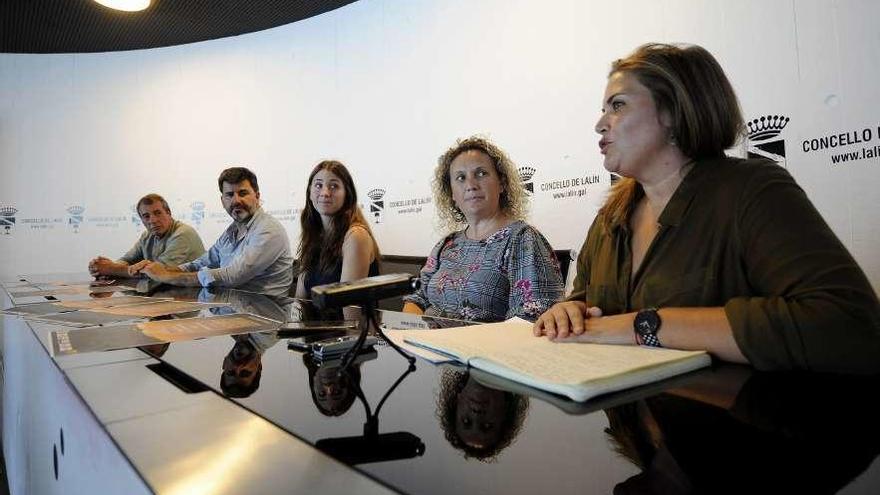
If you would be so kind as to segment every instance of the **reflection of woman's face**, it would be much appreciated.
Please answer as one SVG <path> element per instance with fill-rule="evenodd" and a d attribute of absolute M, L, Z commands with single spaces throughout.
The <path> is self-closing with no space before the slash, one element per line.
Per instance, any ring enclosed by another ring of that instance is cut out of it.
<path fill-rule="evenodd" d="M 339 411 L 349 395 L 355 393 L 350 384 L 347 376 L 338 374 L 339 367 L 332 367 L 330 368 L 319 368 L 316 373 L 312 384 L 315 397 L 321 407 L 328 411 L 335 412 Z"/>
<path fill-rule="evenodd" d="M 498 173 L 491 158 L 480 150 L 469 150 L 459 154 L 450 164 L 449 175 L 450 184 L 454 203 L 465 216 L 469 224 L 479 220 L 491 217 L 497 213 L 500 207 L 500 196 L 503 189 Z"/>
<path fill-rule="evenodd" d="M 616 72 L 609 77 L 602 106 L 602 114 L 594 129 L 601 135 L 599 143 L 601 153 L 605 156 L 604 166 L 608 171 L 639 180 L 642 176 L 645 166 L 658 159 L 660 154 L 670 146 L 670 129 L 662 124 L 653 98 L 648 88 L 641 84 L 635 76 L 625 72 Z"/>
<path fill-rule="evenodd" d="M 475 448 L 485 448 L 497 444 L 500 438 L 505 414 L 505 396 L 504 392 L 484 387 L 475 380 L 469 377 L 465 386 L 458 396 L 456 407 L 455 428 L 457 436 L 466 444 Z"/>

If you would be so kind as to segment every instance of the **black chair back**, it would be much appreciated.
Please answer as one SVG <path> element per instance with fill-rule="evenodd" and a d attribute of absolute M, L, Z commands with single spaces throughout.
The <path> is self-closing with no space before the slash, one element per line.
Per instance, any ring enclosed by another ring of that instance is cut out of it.
<path fill-rule="evenodd" d="M 561 273 L 563 282 L 565 284 L 570 266 L 573 259 L 571 250 L 554 250 L 554 253 L 559 263 Z"/>
<path fill-rule="evenodd" d="M 397 273 L 409 273 L 413 275 L 418 275 L 426 261 L 426 257 L 387 255 L 381 257 L 380 274 Z M 402 297 L 396 297 L 380 301 L 378 305 L 379 309 L 398 311 L 402 309 L 403 305 Z"/>

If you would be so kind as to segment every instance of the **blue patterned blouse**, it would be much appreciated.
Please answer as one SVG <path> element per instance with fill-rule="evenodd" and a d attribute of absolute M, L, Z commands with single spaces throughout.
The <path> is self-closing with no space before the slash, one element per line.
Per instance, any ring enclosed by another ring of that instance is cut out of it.
<path fill-rule="evenodd" d="M 420 273 L 421 287 L 417 292 L 403 299 L 420 307 L 429 315 L 485 322 L 501 321 L 516 316 L 533 320 L 562 298 L 564 287 L 558 262 L 548 242 L 539 231 L 522 221 L 516 221 L 483 240 L 469 240 L 463 231 L 456 232 L 441 240 L 433 249 Z"/>

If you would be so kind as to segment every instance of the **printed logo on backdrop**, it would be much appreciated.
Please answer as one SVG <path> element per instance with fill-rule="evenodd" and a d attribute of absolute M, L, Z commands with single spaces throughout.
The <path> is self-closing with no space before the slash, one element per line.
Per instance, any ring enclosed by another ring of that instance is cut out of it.
<path fill-rule="evenodd" d="M 747 152 L 748 158 L 766 158 L 774 161 L 786 167 L 786 157 L 785 140 L 779 136 L 789 122 L 790 118 L 780 115 L 766 115 L 747 122 L 747 133 L 748 145 Z"/>
<path fill-rule="evenodd" d="M 297 192 L 293 191 L 290 195 L 291 199 L 290 202 L 294 205 L 290 208 L 286 208 L 270 210 L 267 210 L 267 212 L 281 222 L 287 222 L 294 225 L 298 225 L 303 208 L 295 205 L 298 205 L 297 196 Z"/>
<path fill-rule="evenodd" d="M 136 206 L 130 206 L 131 216 L 131 222 L 134 227 L 139 230 L 143 229 L 144 227 L 139 214 Z"/>
<path fill-rule="evenodd" d="M 206 212 L 206 218 L 210 220 L 212 223 L 221 224 L 225 224 L 229 222 L 231 218 L 224 208 L 219 211 L 214 211 Z"/>
<path fill-rule="evenodd" d="M 618 174 L 611 173 L 610 176 L 610 185 L 613 186 L 621 179 L 621 176 L 617 175 Z"/>
<path fill-rule="evenodd" d="M 68 225 L 72 227 L 74 233 L 78 233 L 80 227 L 84 220 L 83 214 L 86 208 L 77 205 L 76 206 L 72 206 L 66 209 L 68 216 Z"/>
<path fill-rule="evenodd" d="M 4 235 L 9 235 L 15 225 L 16 220 L 15 216 L 18 210 L 11 206 L 0 207 L 0 226 L 2 229 Z"/>
<path fill-rule="evenodd" d="M 295 223 L 301 211 L 301 208 L 285 208 L 287 209 L 283 209 L 265 210 L 280 222 L 286 222 Z"/>
<path fill-rule="evenodd" d="M 388 204 L 388 208 L 392 209 L 398 214 L 416 214 L 422 212 L 425 205 L 430 204 L 433 199 L 429 196 L 425 197 L 414 197 L 400 200 L 390 201 Z"/>
<path fill-rule="evenodd" d="M 386 201 L 387 191 L 383 188 L 376 188 L 369 191 L 367 195 L 370 199 L 370 206 L 369 211 L 374 223 L 378 224 L 384 221 L 384 215 L 388 212 L 393 212 L 399 215 L 409 215 L 421 213 L 426 205 L 431 203 L 433 199 L 429 196 L 423 197 L 411 197 Z"/>
<path fill-rule="evenodd" d="M 370 215 L 374 223 L 378 224 L 382 222 L 383 215 L 385 208 L 384 201 L 383 199 L 386 193 L 385 188 L 376 188 L 367 192 L 367 196 L 370 198 L 370 207 L 369 209 Z"/>
<path fill-rule="evenodd" d="M 104 229 L 113 229 L 115 230 L 119 228 L 121 224 L 126 224 L 128 220 L 128 216 L 97 216 L 93 217 L 89 217 L 83 220 L 97 228 Z"/>
<path fill-rule="evenodd" d="M 17 222 L 18 225 L 26 225 L 29 229 L 42 230 L 54 229 L 56 225 L 60 225 L 65 223 L 65 219 L 62 217 L 57 217 L 53 218 L 20 218 Z"/>
<path fill-rule="evenodd" d="M 522 185 L 528 196 L 534 195 L 534 183 L 531 181 L 537 169 L 528 166 L 524 166 L 517 169 Z"/>
<path fill-rule="evenodd" d="M 289 194 L 291 199 L 287 202 L 293 205 L 289 208 L 276 210 L 272 210 L 269 212 L 280 221 L 284 222 L 288 222 L 293 226 L 298 226 L 300 222 L 300 218 L 303 211 L 303 207 L 300 199 L 297 191 L 293 191 Z"/>
<path fill-rule="evenodd" d="M 822 136 L 805 139 L 801 144 L 804 153 L 826 152 L 829 158 L 829 164 L 833 167 L 845 165 L 855 162 L 870 160 L 880 163 L 880 124 L 876 128 L 868 127 L 852 130 L 842 130 Z"/>
<path fill-rule="evenodd" d="M 195 201 L 190 204 L 190 214 L 189 216 L 191 221 L 195 226 L 196 229 L 200 228 L 205 219 L 205 203 L 201 201 Z"/>
<path fill-rule="evenodd" d="M 535 191 L 535 179 L 539 174 L 539 169 L 536 167 L 520 167 L 519 171 L 521 179 L 528 195 L 534 197 L 548 198 L 552 200 L 564 200 L 574 198 L 584 198 L 588 196 L 588 190 L 597 185 L 601 184 L 601 176 L 594 174 L 552 178 L 538 183 L 537 191 Z M 528 178 L 528 182 L 524 179 Z"/>

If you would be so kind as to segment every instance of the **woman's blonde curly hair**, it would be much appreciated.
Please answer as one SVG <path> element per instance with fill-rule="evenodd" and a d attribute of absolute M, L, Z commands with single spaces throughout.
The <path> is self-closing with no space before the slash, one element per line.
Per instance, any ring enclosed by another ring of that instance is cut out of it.
<path fill-rule="evenodd" d="M 514 164 L 504 151 L 484 137 L 475 135 L 464 139 L 458 139 L 455 145 L 450 148 L 439 157 L 432 182 L 432 189 L 441 228 L 450 231 L 458 230 L 467 223 L 465 216 L 455 204 L 453 200 L 449 173 L 452 161 L 463 152 L 474 150 L 480 151 L 489 156 L 495 166 L 495 170 L 498 175 L 502 190 L 499 200 L 501 210 L 517 220 L 524 220 L 527 212 L 526 207 L 526 195 L 521 183 L 519 175 Z"/>

